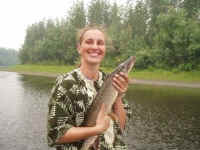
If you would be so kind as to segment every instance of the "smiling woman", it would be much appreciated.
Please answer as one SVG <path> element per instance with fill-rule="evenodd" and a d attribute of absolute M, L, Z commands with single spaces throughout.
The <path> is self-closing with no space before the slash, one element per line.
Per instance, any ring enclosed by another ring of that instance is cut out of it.
<path fill-rule="evenodd" d="M 126 92 L 128 85 L 128 75 L 121 72 L 113 77 L 112 83 L 114 87 L 117 91 L 118 95 L 113 106 L 113 112 L 117 119 L 113 121 L 105 112 L 105 107 L 106 106 L 102 105 L 98 113 L 96 120 L 96 125 L 91 127 L 89 126 L 85 126 L 84 123 L 89 109 L 96 95 L 106 78 L 106 74 L 99 70 L 100 65 L 106 53 L 106 35 L 103 30 L 99 27 L 92 26 L 94 27 L 87 27 L 81 30 L 79 34 L 77 50 L 80 55 L 81 63 L 80 67 L 75 69 L 69 73 L 59 76 L 56 81 L 56 85 L 53 88 L 49 104 L 48 125 L 48 140 L 49 146 L 55 146 L 59 150 L 69 149 L 80 150 L 85 139 L 94 136 L 99 135 L 90 148 L 90 150 L 104 149 L 105 150 L 127 150 L 127 148 L 121 137 L 121 130 L 125 128 L 126 112 L 130 112 L 127 104 L 124 108 L 122 101 L 122 93 Z"/>
<path fill-rule="evenodd" d="M 106 51 L 106 37 L 104 32 L 103 29 L 102 29 L 98 27 L 87 27 L 80 31 L 80 37 L 78 43 L 78 53 L 80 54 L 81 58 L 81 71 L 86 74 L 87 77 L 91 79 L 96 79 L 98 78 L 97 74 L 99 66 L 105 55 Z M 93 73 L 87 73 L 87 70 L 92 70 L 95 72 Z M 97 76 L 92 77 L 91 75 L 93 74 Z"/>

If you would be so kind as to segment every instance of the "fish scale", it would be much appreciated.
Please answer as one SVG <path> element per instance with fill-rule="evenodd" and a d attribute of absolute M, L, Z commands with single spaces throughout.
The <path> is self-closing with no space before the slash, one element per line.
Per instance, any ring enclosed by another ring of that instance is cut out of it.
<path fill-rule="evenodd" d="M 103 103 L 105 106 L 105 114 L 107 115 L 112 112 L 112 107 L 117 97 L 118 93 L 116 89 L 112 86 L 112 79 L 114 75 L 120 72 L 129 73 L 133 66 L 134 66 L 136 58 L 134 57 L 136 56 L 131 56 L 125 61 L 119 65 L 118 66 L 113 72 L 108 75 L 99 91 L 96 96 L 92 103 L 92 104 L 87 114 L 87 118 L 85 122 L 85 126 L 95 126 L 96 124 L 96 119 Z M 98 136 L 93 136 L 88 138 L 84 141 L 82 148 L 80 149 L 82 150 L 89 150 L 89 149 L 95 141 Z"/>

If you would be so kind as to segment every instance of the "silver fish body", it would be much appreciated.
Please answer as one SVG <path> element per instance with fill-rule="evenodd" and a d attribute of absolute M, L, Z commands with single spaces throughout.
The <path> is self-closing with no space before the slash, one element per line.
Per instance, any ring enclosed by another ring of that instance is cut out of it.
<path fill-rule="evenodd" d="M 96 124 L 96 119 L 103 103 L 104 103 L 105 107 L 105 111 L 107 115 L 108 114 L 111 113 L 112 109 L 112 107 L 117 97 L 118 93 L 116 89 L 112 86 L 112 79 L 114 75 L 120 72 L 129 73 L 132 68 L 135 62 L 136 57 L 132 56 L 131 57 L 119 65 L 113 72 L 108 75 L 102 86 L 96 96 L 90 108 L 85 124 L 87 126 L 95 126 Z M 81 149 L 82 150 L 88 150 L 90 147 L 95 141 L 97 137 L 96 135 L 85 140 Z"/>

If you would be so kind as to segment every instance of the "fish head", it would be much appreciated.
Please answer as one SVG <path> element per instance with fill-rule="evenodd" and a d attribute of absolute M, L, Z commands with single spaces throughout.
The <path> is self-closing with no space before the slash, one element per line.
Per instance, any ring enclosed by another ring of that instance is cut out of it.
<path fill-rule="evenodd" d="M 120 72 L 129 73 L 133 67 L 135 63 L 136 57 L 134 56 L 130 56 L 127 60 L 119 65 L 119 70 L 118 71 Z"/>

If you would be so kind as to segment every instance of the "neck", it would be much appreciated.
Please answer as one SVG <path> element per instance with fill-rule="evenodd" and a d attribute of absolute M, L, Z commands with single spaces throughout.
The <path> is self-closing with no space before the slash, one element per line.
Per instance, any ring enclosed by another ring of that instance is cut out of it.
<path fill-rule="evenodd" d="M 82 65 L 81 63 L 80 69 L 83 74 L 87 79 L 95 81 L 96 80 L 98 80 L 99 70 L 99 65 L 87 65 L 83 63 Z"/>

